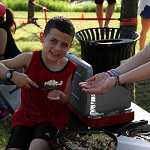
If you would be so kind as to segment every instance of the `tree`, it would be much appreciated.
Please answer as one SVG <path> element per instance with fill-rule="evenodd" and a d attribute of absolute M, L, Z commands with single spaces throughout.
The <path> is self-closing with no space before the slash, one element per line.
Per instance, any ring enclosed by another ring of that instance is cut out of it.
<path fill-rule="evenodd" d="M 122 0 L 121 9 L 121 14 L 120 18 L 124 19 L 125 20 L 123 21 L 120 22 L 120 27 L 123 28 L 124 28 L 136 31 L 137 29 L 137 14 L 138 4 L 138 0 Z M 129 18 L 128 23 L 125 19 L 125 18 Z"/>
<path fill-rule="evenodd" d="M 31 20 L 34 16 L 34 4 L 31 2 L 34 0 L 29 0 L 28 5 L 28 22 L 31 22 Z"/>

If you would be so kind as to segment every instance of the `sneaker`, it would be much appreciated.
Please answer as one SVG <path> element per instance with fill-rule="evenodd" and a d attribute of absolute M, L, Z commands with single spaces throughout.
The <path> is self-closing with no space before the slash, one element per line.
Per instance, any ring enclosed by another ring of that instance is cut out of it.
<path fill-rule="evenodd" d="M 108 33 L 112 31 L 112 29 L 107 26 L 104 26 L 104 34 L 106 34 L 106 31 Z"/>
<path fill-rule="evenodd" d="M 0 107 L 0 119 L 2 119 L 9 115 L 10 113 L 10 111 L 6 108 Z"/>
<path fill-rule="evenodd" d="M 108 30 L 109 28 L 109 33 L 112 29 L 108 26 L 104 26 L 105 32 L 107 28 Z"/>

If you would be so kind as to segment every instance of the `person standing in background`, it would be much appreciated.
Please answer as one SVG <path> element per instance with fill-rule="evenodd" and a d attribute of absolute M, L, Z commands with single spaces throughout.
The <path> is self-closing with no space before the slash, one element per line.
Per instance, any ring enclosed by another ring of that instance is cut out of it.
<path fill-rule="evenodd" d="M 141 51 L 144 47 L 146 39 L 146 35 L 149 29 L 150 25 L 150 0 L 140 0 L 138 8 L 138 14 L 140 15 L 141 19 L 141 23 L 142 27 L 140 35 L 141 36 L 139 42 L 139 46 Z"/>
<path fill-rule="evenodd" d="M 107 0 L 108 4 L 107 8 L 106 9 L 106 15 L 105 13 L 106 18 L 111 18 L 114 11 L 115 7 L 116 0 Z M 104 0 L 95 0 L 96 8 L 96 12 L 97 18 L 103 18 L 103 6 Z M 99 25 L 100 27 L 104 27 L 107 28 L 109 24 L 110 20 L 105 20 L 105 22 L 103 25 L 103 20 L 98 20 Z"/>
<path fill-rule="evenodd" d="M 14 20 L 12 10 L 10 8 L 6 8 L 0 1 L 0 60 L 7 59 L 8 59 L 12 58 L 21 53 L 17 46 L 12 35 L 12 33 L 15 33 L 16 29 L 16 24 Z M 0 100 L 0 119 L 2 119 L 7 116 L 10 112 L 5 105 L 1 99 Z M 0 80 L 0 84 L 4 83 L 3 82 L 3 80 Z M 6 14 L 6 19 L 4 19 L 4 15 Z"/>

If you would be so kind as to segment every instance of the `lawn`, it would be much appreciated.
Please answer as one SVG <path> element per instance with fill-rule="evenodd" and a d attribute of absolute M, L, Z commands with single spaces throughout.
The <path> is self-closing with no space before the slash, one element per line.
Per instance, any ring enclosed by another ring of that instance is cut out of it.
<path fill-rule="evenodd" d="M 37 23 L 43 27 L 42 29 L 38 27 L 33 24 L 23 24 L 21 23 L 22 21 L 25 22 L 27 21 L 27 12 L 14 12 L 15 18 L 17 24 L 17 28 L 18 28 L 15 35 L 14 36 L 15 39 L 19 48 L 23 51 L 31 51 L 37 49 L 41 49 L 42 47 L 41 43 L 39 41 L 39 33 L 42 32 L 45 25 L 44 13 L 40 12 L 35 12 L 34 15 L 35 18 L 39 18 L 37 21 Z M 69 18 L 80 18 L 83 16 L 86 18 L 96 18 L 96 14 L 94 13 L 87 13 L 75 12 L 77 13 L 71 12 L 47 12 L 48 19 L 49 18 L 58 15 L 62 15 Z M 98 22 L 95 20 L 89 20 L 85 21 L 81 20 L 72 20 L 73 23 L 75 27 L 76 31 L 83 30 L 81 29 L 89 28 L 98 27 Z M 69 50 L 72 52 L 76 55 L 80 57 L 80 47 L 79 42 L 75 39 L 74 39 L 72 48 Z M 115 27 L 119 28 L 119 23 L 121 23 L 117 20 L 111 20 L 110 25 L 110 27 Z M 137 27 L 137 32 L 140 33 L 141 27 L 140 18 L 138 18 L 138 21 L 139 23 Z M 120 17 L 120 13 L 114 13 L 113 16 L 113 18 L 118 18 Z M 149 35 L 148 33 L 146 42 L 147 44 L 149 40 L 150 42 L 150 34 Z M 137 41 L 136 50 L 137 52 L 139 48 L 139 45 Z"/>
<path fill-rule="evenodd" d="M 19 12 L 21 13 L 15 12 L 16 20 L 18 28 L 16 33 L 14 37 L 16 41 L 19 48 L 23 51 L 31 51 L 37 49 L 41 49 L 42 47 L 41 43 L 39 41 L 39 33 L 43 31 L 44 30 L 39 28 L 33 24 L 29 24 L 23 25 L 22 26 L 21 21 L 27 21 L 27 19 L 19 19 L 22 18 L 26 18 L 27 14 L 27 12 Z M 79 12 L 75 13 L 63 12 L 48 12 L 47 14 L 48 18 L 58 15 L 62 15 L 69 18 L 81 18 L 82 14 L 85 18 L 88 17 L 96 17 L 96 14 L 94 13 L 83 13 Z M 73 23 L 75 27 L 76 31 L 86 28 L 98 27 L 98 25 L 97 21 L 93 21 L 89 20 L 89 21 L 76 20 L 72 20 Z M 76 55 L 80 57 L 80 46 L 78 41 L 74 38 L 73 45 L 71 49 L 69 50 L 72 52 Z M 36 22 L 43 27 L 45 26 L 44 14 L 41 12 L 36 12 L 35 14 L 35 18 L 39 18 L 40 19 Z M 114 27 L 118 27 L 119 25 L 119 21 L 112 21 L 110 25 L 110 26 Z M 119 14 L 116 13 L 114 17 L 119 17 Z M 112 26 L 115 24 L 116 24 L 116 26 Z M 22 17 L 23 16 L 25 17 Z"/>
<path fill-rule="evenodd" d="M 35 18 L 39 18 L 36 22 L 43 27 L 42 29 L 38 27 L 33 24 L 22 24 L 22 22 L 26 22 L 27 20 L 27 12 L 19 12 L 15 11 L 14 14 L 17 25 L 17 29 L 16 33 L 14 37 L 19 48 L 22 52 L 42 49 L 42 45 L 39 40 L 39 35 L 41 31 L 42 33 L 45 25 L 44 14 L 41 12 L 35 12 L 34 16 Z M 146 78 L 146 80 L 139 81 L 134 84 L 130 83 L 128 87 L 133 93 L 133 97 L 135 102 L 139 105 L 145 109 L 150 112 L 150 102 L 149 98 L 150 88 L 150 80 Z M 0 150 L 3 150 L 7 142 L 10 131 L 10 127 L 9 127 L 11 119 L 11 114 L 9 117 L 1 121 L 0 122 Z M 48 19 L 49 18 L 58 15 L 62 15 L 67 17 L 70 18 L 81 18 L 82 15 L 86 18 L 96 18 L 96 14 L 94 13 L 84 13 L 78 12 L 74 13 L 70 12 L 47 12 Z M 72 20 L 77 32 L 78 31 L 87 28 L 99 27 L 98 26 L 98 22 L 89 20 L 87 21 L 78 20 L 74 21 Z M 79 42 L 75 39 L 74 39 L 72 48 L 70 49 L 70 53 L 71 52 L 79 57 L 81 56 L 80 46 Z M 110 27 L 118 27 L 119 29 L 119 23 L 121 23 L 117 20 L 115 20 L 110 22 Z M 137 32 L 140 33 L 141 27 L 140 18 L 138 18 L 138 23 L 139 21 Z M 113 13 L 113 18 L 119 18 L 121 14 L 117 13 Z M 150 34 L 148 34 L 147 36 L 146 45 L 150 40 Z M 139 46 L 137 41 L 136 48 L 136 52 L 138 52 Z M 133 89 L 135 88 L 136 90 Z"/>

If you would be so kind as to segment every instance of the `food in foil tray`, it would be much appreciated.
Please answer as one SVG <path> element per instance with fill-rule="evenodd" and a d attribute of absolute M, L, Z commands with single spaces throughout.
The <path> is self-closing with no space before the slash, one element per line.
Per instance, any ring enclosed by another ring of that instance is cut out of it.
<path fill-rule="evenodd" d="M 46 82 L 45 81 L 44 86 L 61 86 L 63 83 L 63 81 L 59 81 L 59 82 L 55 80 L 50 80 Z"/>

